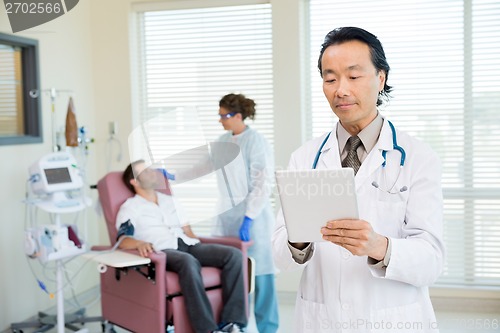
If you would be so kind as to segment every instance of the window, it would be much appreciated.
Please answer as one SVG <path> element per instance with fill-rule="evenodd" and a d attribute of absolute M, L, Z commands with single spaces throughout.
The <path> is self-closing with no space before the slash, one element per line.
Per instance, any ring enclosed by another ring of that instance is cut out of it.
<path fill-rule="evenodd" d="M 333 121 L 332 113 L 322 93 L 321 82 L 316 65 L 322 40 L 328 31 L 341 26 L 359 26 L 377 35 L 383 44 L 391 69 L 388 83 L 394 87 L 393 98 L 389 105 L 382 107 L 381 112 L 393 120 L 396 126 L 429 143 L 440 156 L 443 166 L 443 180 L 445 223 L 444 237 L 448 253 L 444 272 L 437 284 L 463 286 L 500 286 L 500 144 L 500 114 L 498 106 L 500 99 L 500 3 L 492 0 L 451 1 L 447 0 L 429 0 L 402 2 L 395 6 L 393 1 L 330 1 L 310 0 L 309 12 L 310 30 L 310 110 L 309 137 L 331 130 Z"/>
<path fill-rule="evenodd" d="M 134 63 L 136 77 L 134 113 L 134 127 L 154 119 L 156 131 L 148 130 L 150 147 L 159 158 L 170 156 L 172 149 L 180 147 L 184 149 L 195 148 L 202 142 L 210 142 L 224 133 L 218 114 L 220 97 L 232 92 L 242 93 L 256 102 L 256 119 L 246 123 L 261 132 L 273 145 L 273 101 L 271 7 L 268 3 L 255 3 L 220 7 L 186 8 L 156 8 L 152 10 L 146 5 L 137 4 L 135 17 L 136 45 L 133 49 L 135 59 Z M 202 219 L 216 203 L 209 186 L 202 188 L 198 185 L 190 189 L 189 198 L 198 205 L 196 211 L 191 213 L 194 220 Z M 196 223 L 193 228 L 199 233 L 209 232 L 209 223 Z M 177 111 L 175 122 L 168 122 L 163 116 L 172 110 Z M 167 131 L 193 134 L 167 137 L 161 136 Z M 183 5 L 179 2 L 160 4 L 162 6 Z"/>
<path fill-rule="evenodd" d="M 38 43 L 36 40 L 9 35 L 0 33 L 0 145 L 31 143 L 37 143 L 42 142 L 40 103 L 39 99 L 30 97 L 30 91 L 37 91 L 39 87 L 38 62 Z"/>

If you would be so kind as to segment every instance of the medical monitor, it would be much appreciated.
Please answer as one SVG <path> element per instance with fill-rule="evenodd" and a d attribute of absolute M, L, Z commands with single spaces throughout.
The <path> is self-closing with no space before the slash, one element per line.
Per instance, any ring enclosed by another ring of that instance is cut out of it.
<path fill-rule="evenodd" d="M 72 182 L 68 167 L 64 167 L 62 168 L 61 168 L 44 169 L 45 175 L 47 180 L 47 184 L 50 185 L 64 183 L 68 183 Z"/>
<path fill-rule="evenodd" d="M 58 152 L 45 155 L 36 162 L 29 168 L 31 185 L 34 193 L 39 195 L 50 194 L 57 192 L 73 190 L 79 189 L 83 186 L 83 182 L 76 164 L 76 161 L 72 155 L 66 152 Z"/>

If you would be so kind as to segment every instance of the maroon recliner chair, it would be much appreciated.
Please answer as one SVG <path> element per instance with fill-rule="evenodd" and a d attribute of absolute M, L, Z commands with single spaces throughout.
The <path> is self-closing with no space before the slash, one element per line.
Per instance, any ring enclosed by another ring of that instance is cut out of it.
<path fill-rule="evenodd" d="M 173 325 L 176 333 L 193 333 L 185 307 L 185 301 L 180 289 L 178 274 L 171 272 L 167 272 L 165 268 L 167 257 L 162 251 L 150 255 L 151 263 L 143 266 L 123 268 L 109 268 L 105 273 L 101 274 L 101 295 L 102 315 L 110 324 L 119 326 L 131 331 L 139 333 L 164 333 L 168 324 Z M 116 217 L 120 207 L 133 193 L 122 183 L 122 172 L 110 172 L 98 182 L 97 188 L 107 227 L 111 245 L 115 244 L 117 232 L 115 225 Z M 219 321 L 222 308 L 222 295 L 220 270 L 212 267 L 202 267 L 202 275 L 206 291 L 212 307 L 216 322 Z M 241 250 L 243 254 L 242 268 L 244 272 L 244 276 L 248 277 L 247 254 L 247 249 L 252 243 L 243 242 L 236 238 L 215 237 L 217 238 L 200 238 L 202 242 L 223 244 L 233 246 Z M 110 246 L 94 246 L 92 250 L 108 250 Z M 245 286 L 248 291 L 249 280 L 245 278 Z M 167 182 L 164 192 L 170 195 Z M 139 251 L 128 251 L 137 255 Z M 244 302 L 246 307 L 248 312 L 248 302 Z"/>

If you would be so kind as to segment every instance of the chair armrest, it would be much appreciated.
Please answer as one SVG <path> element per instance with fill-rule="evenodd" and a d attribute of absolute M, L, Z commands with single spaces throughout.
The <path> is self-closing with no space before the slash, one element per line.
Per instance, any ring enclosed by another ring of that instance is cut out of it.
<path fill-rule="evenodd" d="M 164 252 L 158 251 L 160 252 L 156 252 L 150 253 L 150 254 L 148 258 L 152 260 L 151 261 L 156 267 L 156 269 L 157 279 L 159 274 L 164 277 L 165 276 L 166 266 L 166 255 Z M 134 254 L 139 255 L 139 252 L 136 250 L 126 250 L 124 251 L 129 252 Z"/>
<path fill-rule="evenodd" d="M 230 246 L 235 247 L 246 253 L 248 249 L 253 243 L 253 241 L 247 241 L 249 242 L 241 241 L 239 238 L 235 237 L 199 237 L 200 241 L 204 243 L 215 244 L 227 245 Z"/>
<path fill-rule="evenodd" d="M 93 251 L 107 251 L 111 249 L 113 247 L 111 246 L 98 245 L 96 246 L 92 246 L 91 249 Z"/>

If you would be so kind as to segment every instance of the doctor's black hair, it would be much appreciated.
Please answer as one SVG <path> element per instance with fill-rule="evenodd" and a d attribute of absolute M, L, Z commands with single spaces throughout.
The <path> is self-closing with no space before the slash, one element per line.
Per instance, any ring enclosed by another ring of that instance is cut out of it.
<path fill-rule="evenodd" d="M 122 179 L 125 185 L 132 193 L 136 194 L 136 193 L 134 186 L 129 182 L 133 179 L 135 179 L 134 173 L 134 169 L 133 169 L 137 164 L 146 162 L 144 160 L 140 159 L 129 164 L 126 168 L 122 175 Z"/>
<path fill-rule="evenodd" d="M 231 93 L 231 94 L 226 95 L 221 99 L 219 103 L 219 107 L 225 108 L 231 113 L 241 113 L 244 121 L 247 117 L 251 119 L 255 119 L 255 109 L 256 103 L 251 99 L 247 98 L 242 94 L 235 94 Z"/>
<path fill-rule="evenodd" d="M 377 72 L 381 70 L 385 72 L 385 77 L 384 88 L 379 94 L 377 102 L 377 107 L 383 103 L 382 98 L 383 98 L 387 101 L 391 97 L 389 93 L 392 91 L 392 87 L 387 84 L 390 67 L 387 61 L 384 50 L 381 43 L 377 37 L 366 30 L 356 27 L 340 27 L 329 32 L 325 37 L 321 49 L 318 61 L 318 67 L 321 77 L 323 77 L 322 72 L 322 66 L 321 62 L 324 51 L 330 46 L 344 43 L 355 40 L 366 43 L 370 50 L 372 63 L 377 70 Z"/>

